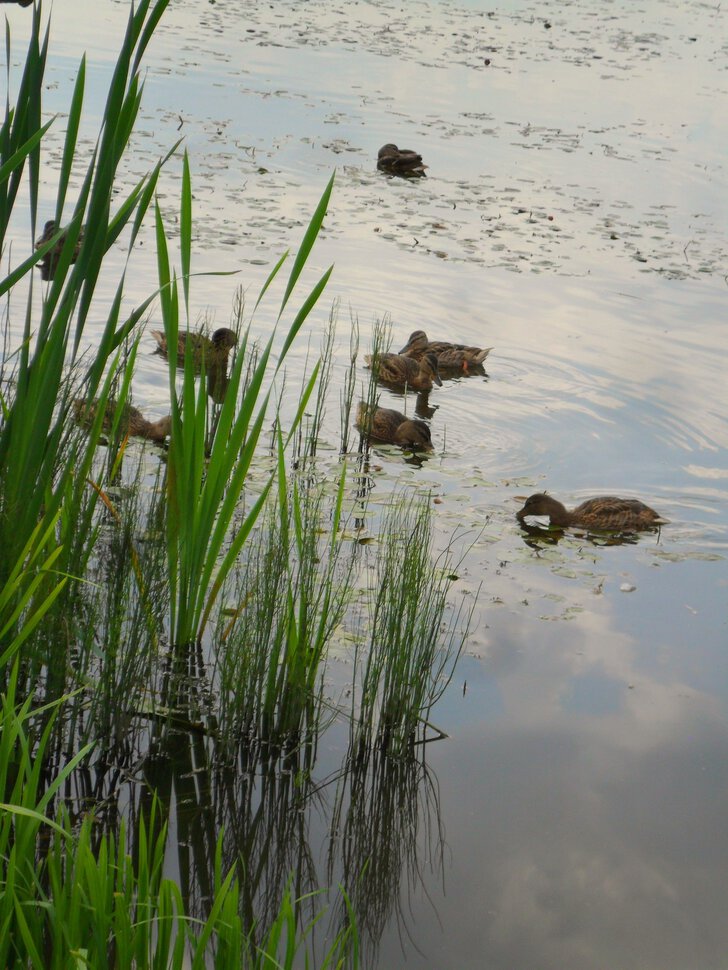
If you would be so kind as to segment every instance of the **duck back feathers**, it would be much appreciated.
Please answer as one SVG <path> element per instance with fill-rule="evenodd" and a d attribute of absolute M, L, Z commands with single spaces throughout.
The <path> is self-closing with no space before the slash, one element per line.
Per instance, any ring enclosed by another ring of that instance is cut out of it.
<path fill-rule="evenodd" d="M 425 450 L 432 450 L 431 436 L 429 426 L 421 420 L 409 419 L 403 414 L 393 409 L 368 406 L 364 401 L 359 403 L 356 423 L 361 433 L 371 439 L 412 449 Z"/>
<path fill-rule="evenodd" d="M 386 353 L 375 356 L 370 355 L 364 358 L 368 364 L 372 367 L 378 380 L 385 383 L 397 385 L 406 385 L 415 390 L 431 390 L 433 383 L 441 386 L 442 382 L 440 377 L 437 359 L 434 354 L 427 353 L 418 359 L 399 354 Z"/>
<path fill-rule="evenodd" d="M 378 150 L 377 168 L 390 174 L 413 178 L 424 176 L 427 166 L 423 164 L 422 157 L 419 153 L 408 149 L 399 149 L 394 143 L 388 143 Z"/>
<path fill-rule="evenodd" d="M 177 362 L 184 364 L 186 347 L 190 346 L 196 366 L 200 364 L 204 357 L 206 364 L 226 362 L 230 351 L 237 344 L 237 336 L 234 331 L 227 328 L 218 328 L 209 338 L 201 333 L 180 331 L 178 335 L 177 350 Z M 168 355 L 168 346 L 166 334 L 159 330 L 152 330 L 151 334 L 157 343 L 157 352 L 163 355 Z"/>
<path fill-rule="evenodd" d="M 536 493 L 528 498 L 523 507 L 516 515 L 520 522 L 528 516 L 549 516 L 551 525 L 562 528 L 575 527 L 597 530 L 625 532 L 634 532 L 656 528 L 666 522 L 657 512 L 639 500 L 614 496 L 602 496 L 587 500 L 570 511 L 560 502 L 551 496 L 544 493 Z"/>
<path fill-rule="evenodd" d="M 135 436 L 161 443 L 171 432 L 172 422 L 171 415 L 167 415 L 155 421 L 150 421 L 133 405 L 125 404 L 122 409 L 119 423 L 119 427 L 122 432 L 131 436 Z M 89 426 L 95 421 L 98 410 L 98 401 L 95 399 L 89 403 L 84 398 L 75 398 L 72 403 L 75 419 L 81 424 Z M 114 417 L 118 409 L 118 403 L 113 399 L 109 399 L 106 403 L 102 424 L 102 428 L 107 432 L 111 430 Z"/>
<path fill-rule="evenodd" d="M 429 341 L 426 333 L 422 330 L 416 330 L 410 336 L 404 347 L 400 350 L 400 354 L 418 359 L 427 353 L 433 353 L 437 358 L 439 370 L 455 370 L 467 372 L 468 368 L 482 365 L 492 348 L 483 348 L 457 343 L 441 341 Z"/>

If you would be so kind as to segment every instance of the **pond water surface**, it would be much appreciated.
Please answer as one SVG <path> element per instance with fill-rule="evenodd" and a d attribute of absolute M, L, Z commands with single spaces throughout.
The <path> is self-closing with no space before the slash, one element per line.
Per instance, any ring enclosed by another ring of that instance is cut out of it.
<path fill-rule="evenodd" d="M 331 207 L 308 273 L 311 281 L 334 262 L 332 282 L 308 329 L 316 348 L 333 300 L 339 299 L 338 339 L 324 441 L 335 457 L 339 440 L 338 396 L 348 358 L 350 316 L 357 318 L 364 348 L 377 318 L 391 317 L 395 350 L 420 326 L 432 337 L 492 346 L 485 375 L 447 382 L 428 398 L 435 455 L 418 467 L 390 448 L 374 449 L 373 501 L 383 500 L 399 482 L 431 490 L 440 547 L 459 529 L 462 561 L 452 593 L 475 603 L 473 629 L 450 688 L 432 716 L 449 738 L 430 745 L 401 846 L 371 904 L 369 966 L 522 970 L 708 970 L 728 966 L 728 606 L 727 175 L 728 10 L 716 3 L 584 0 L 544 5 L 528 2 L 243 2 L 176 0 L 151 47 L 141 120 L 128 175 L 138 177 L 181 136 L 194 174 L 195 270 L 235 270 L 238 276 L 195 278 L 194 306 L 224 326 L 239 283 L 252 301 L 282 250 L 296 245 L 332 171 L 337 170 Z M 659 533 L 611 546 L 568 534 L 558 541 L 533 540 L 520 530 L 514 514 L 523 496 L 547 489 L 570 505 L 599 493 L 639 496 L 670 520 Z M 127 3 L 81 0 L 54 5 L 47 111 L 65 111 L 81 50 L 89 56 L 88 115 L 98 111 Z M 150 337 L 139 354 L 134 400 L 153 415 L 166 414 L 167 377 Z M 429 167 L 426 180 L 392 180 L 375 171 L 376 150 L 387 141 L 419 150 Z M 157 287 L 151 224 L 131 262 L 126 292 L 131 306 Z M 322 809 L 304 822 L 320 885 L 337 883 L 342 864 L 327 863 L 328 813 Z M 173 161 L 162 178 L 161 201 L 170 224 L 177 209 L 182 163 Z M 290 388 L 296 387 L 309 347 L 304 336 L 289 358 Z M 53 214 L 53 157 L 48 165 L 41 221 Z M 8 10 L 17 58 L 27 11 Z M 272 309 L 257 313 L 254 328 L 265 334 L 275 322 Z M 381 404 L 402 409 L 403 401 L 383 389 Z M 17 245 L 28 244 L 30 226 L 17 224 Z"/>

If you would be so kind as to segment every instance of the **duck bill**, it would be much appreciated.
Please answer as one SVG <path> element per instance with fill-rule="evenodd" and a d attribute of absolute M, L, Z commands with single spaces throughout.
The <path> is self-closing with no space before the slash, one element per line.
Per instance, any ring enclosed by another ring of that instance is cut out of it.
<path fill-rule="evenodd" d="M 442 380 L 440 377 L 439 373 L 434 375 L 433 380 L 438 386 L 442 386 Z"/>

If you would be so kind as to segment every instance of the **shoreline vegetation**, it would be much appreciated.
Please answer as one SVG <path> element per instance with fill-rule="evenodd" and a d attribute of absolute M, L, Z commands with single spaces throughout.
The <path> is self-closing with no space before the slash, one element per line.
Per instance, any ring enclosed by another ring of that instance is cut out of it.
<path fill-rule="evenodd" d="M 191 165 L 178 142 L 137 185 L 123 187 L 117 173 L 130 141 L 143 97 L 142 58 L 170 0 L 140 0 L 130 11 L 91 160 L 78 150 L 87 68 L 81 57 L 66 121 L 53 225 L 38 214 L 48 138 L 57 137 L 57 119 L 43 121 L 42 90 L 51 32 L 36 1 L 24 68 L 0 128 L 0 251 L 5 257 L 0 292 L 7 304 L 0 382 L 0 858 L 0 967 L 335 967 L 368 965 L 387 920 L 403 908 L 401 882 L 415 879 L 419 828 L 428 830 L 431 858 L 441 849 L 436 793 L 425 762 L 426 743 L 444 735 L 430 724 L 430 711 L 451 679 L 472 615 L 449 601 L 454 554 L 434 554 L 428 495 L 395 492 L 372 539 L 358 541 L 370 487 L 366 437 L 350 450 L 358 339 L 354 325 L 342 413 L 341 453 L 335 482 L 315 462 L 331 370 L 336 310 L 332 310 L 319 359 L 303 379 L 294 413 L 284 421 L 279 409 L 286 355 L 323 295 L 332 266 L 308 290 L 301 285 L 335 185 L 331 177 L 295 254 L 280 256 L 247 318 L 241 292 L 235 293 L 225 361 L 194 352 L 190 323 L 193 225 Z M 133 249 L 145 217 L 154 220 L 159 287 L 127 315 L 124 266 L 94 353 L 81 353 L 102 266 L 113 246 Z M 142 329 L 152 308 L 161 313 L 168 360 L 169 418 L 151 442 L 133 440 L 132 378 Z M 319 742 L 329 730 L 341 740 L 340 768 L 329 785 L 333 804 L 324 888 L 308 845 L 305 812 L 322 798 L 317 775 Z M 161 172 L 182 159 L 177 268 L 172 262 L 165 218 L 156 195 Z M 34 245 L 20 263 L 4 247 L 12 215 L 28 207 Z M 283 288 L 275 333 L 261 340 L 253 323 L 256 308 Z M 351 683 L 332 688 L 330 649 L 345 644 Z M 386 327 L 377 328 L 373 355 L 386 351 Z M 20 282 L 29 289 L 24 309 L 12 296 Z M 324 910 L 325 894 L 339 885 L 334 905 Z M 367 408 L 376 407 L 376 384 L 371 380 Z"/>

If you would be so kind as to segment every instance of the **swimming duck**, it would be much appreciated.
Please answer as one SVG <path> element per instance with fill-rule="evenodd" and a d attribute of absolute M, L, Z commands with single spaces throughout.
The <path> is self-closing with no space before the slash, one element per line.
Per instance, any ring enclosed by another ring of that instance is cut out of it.
<path fill-rule="evenodd" d="M 457 370 L 467 373 L 469 368 L 481 365 L 493 347 L 483 349 L 478 347 L 439 341 L 430 342 L 424 330 L 416 330 L 410 336 L 406 345 L 400 350 L 400 354 L 417 359 L 421 358 L 425 353 L 434 353 L 437 358 L 439 370 Z"/>
<path fill-rule="evenodd" d="M 551 526 L 566 528 L 574 526 L 589 529 L 626 532 L 634 532 L 654 528 L 667 521 L 640 500 L 610 496 L 597 497 L 583 502 L 571 511 L 567 510 L 563 504 L 551 496 L 544 493 L 537 493 L 530 496 L 517 514 L 518 520 L 522 522 L 526 516 L 549 516 Z"/>
<path fill-rule="evenodd" d="M 437 357 L 431 353 L 426 353 L 419 359 L 392 353 L 384 353 L 373 358 L 371 354 L 365 357 L 366 363 L 375 368 L 377 379 L 385 383 L 407 385 L 414 390 L 431 390 L 433 382 L 441 387 L 442 381 L 439 374 Z"/>
<path fill-rule="evenodd" d="M 137 436 L 160 443 L 171 434 L 172 422 L 171 415 L 167 415 L 156 421 L 149 421 L 134 405 L 124 404 L 118 428 L 130 436 Z M 80 423 L 88 426 L 92 424 L 96 417 L 98 402 L 95 398 L 89 405 L 84 398 L 77 398 L 72 401 L 75 419 Z M 113 399 L 107 400 L 102 426 L 105 431 L 110 431 L 113 419 L 118 407 L 117 402 Z"/>
<path fill-rule="evenodd" d="M 196 367 L 200 364 L 204 356 L 209 370 L 210 362 L 217 366 L 226 362 L 229 352 L 237 342 L 237 336 L 234 331 L 227 328 L 220 328 L 213 332 L 211 339 L 199 333 L 180 331 L 178 335 L 177 350 L 177 359 L 179 364 L 184 365 L 186 348 L 188 341 L 192 349 L 193 357 Z M 157 352 L 166 356 L 168 351 L 166 334 L 162 331 L 152 329 L 151 334 L 157 342 Z"/>
<path fill-rule="evenodd" d="M 427 166 L 423 164 L 421 155 L 411 150 L 400 149 L 394 144 L 388 143 L 379 150 L 378 154 L 377 169 L 395 175 L 406 177 L 424 177 Z"/>
<path fill-rule="evenodd" d="M 66 234 L 64 231 L 59 239 L 38 264 L 43 280 L 52 280 L 66 242 Z M 35 242 L 35 249 L 40 249 L 56 235 L 57 229 L 55 220 L 48 220 L 44 226 L 43 233 Z M 75 263 L 78 256 L 83 238 L 84 231 L 82 226 L 71 259 L 71 263 Z"/>
<path fill-rule="evenodd" d="M 409 419 L 403 414 L 395 410 L 377 407 L 371 408 L 364 402 L 359 402 L 356 423 L 359 430 L 369 438 L 382 442 L 420 450 L 432 450 L 430 429 L 425 422 L 415 419 Z"/>

